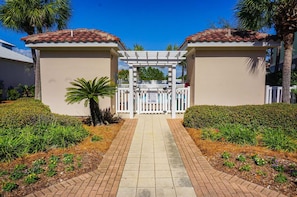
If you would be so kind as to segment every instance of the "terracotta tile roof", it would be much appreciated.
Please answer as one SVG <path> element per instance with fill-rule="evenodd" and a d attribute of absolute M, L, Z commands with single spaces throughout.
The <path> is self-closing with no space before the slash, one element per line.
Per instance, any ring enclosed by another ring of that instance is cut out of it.
<path fill-rule="evenodd" d="M 91 42 L 117 42 L 121 40 L 117 37 L 113 35 L 99 30 L 89 29 L 79 29 L 71 30 L 67 29 L 69 30 L 61 30 L 53 32 L 50 32 L 32 35 L 27 36 L 22 38 L 22 39 L 26 44 L 33 43 L 33 44 L 38 43 L 75 43 L 84 42 L 82 43 Z"/>
<path fill-rule="evenodd" d="M 260 41 L 277 40 L 275 36 L 272 36 L 268 34 L 252 31 L 239 30 L 235 29 L 231 29 L 225 28 L 227 29 L 209 29 L 202 32 L 197 33 L 187 37 L 186 40 L 188 42 L 251 42 Z"/>

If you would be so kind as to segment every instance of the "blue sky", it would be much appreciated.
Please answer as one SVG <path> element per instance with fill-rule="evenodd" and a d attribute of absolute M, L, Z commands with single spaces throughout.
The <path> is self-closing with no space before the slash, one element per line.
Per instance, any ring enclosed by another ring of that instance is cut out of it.
<path fill-rule="evenodd" d="M 145 50 L 165 50 L 168 44 L 174 44 L 181 45 L 187 36 L 191 35 L 209 28 L 212 22 L 217 22 L 221 17 L 235 23 L 234 10 L 237 0 L 227 0 L 225 1 L 219 0 L 144 0 L 84 0 L 71 0 L 72 16 L 68 25 L 68 29 L 85 28 L 102 30 L 118 36 L 127 48 L 133 48 L 133 44 L 139 44 L 143 46 Z M 27 34 L 21 33 L 17 33 L 0 26 L 0 38 L 13 44 L 20 49 L 25 49 L 25 44 L 19 39 Z M 1 5 L 5 0 L 0 0 Z"/>

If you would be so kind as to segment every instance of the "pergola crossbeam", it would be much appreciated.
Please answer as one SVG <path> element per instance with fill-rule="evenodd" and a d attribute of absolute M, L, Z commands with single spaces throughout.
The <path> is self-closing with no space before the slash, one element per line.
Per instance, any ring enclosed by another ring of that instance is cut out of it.
<path fill-rule="evenodd" d="M 171 69 L 172 77 L 171 75 L 172 81 L 169 83 L 171 84 L 172 98 L 172 118 L 175 118 L 176 110 L 176 99 L 175 101 L 176 95 L 175 96 L 176 88 L 176 67 L 180 62 L 186 58 L 184 57 L 187 51 L 118 51 L 120 59 L 125 62 L 129 65 L 129 105 L 128 103 L 130 114 L 130 118 L 133 118 L 133 98 L 134 90 L 133 68 L 137 67 L 148 66 L 164 67 L 167 66 Z"/>

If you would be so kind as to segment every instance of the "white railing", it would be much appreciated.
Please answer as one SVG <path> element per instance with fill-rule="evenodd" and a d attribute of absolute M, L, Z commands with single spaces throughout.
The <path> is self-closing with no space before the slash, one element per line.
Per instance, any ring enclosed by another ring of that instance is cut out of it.
<path fill-rule="evenodd" d="M 170 113 L 172 109 L 172 95 L 170 89 L 160 88 L 140 88 L 133 94 L 134 98 L 134 112 L 138 114 L 151 114 Z M 176 113 L 181 113 L 185 112 L 190 105 L 190 87 L 185 88 L 176 88 Z M 128 103 L 129 89 L 127 88 L 118 88 L 116 95 L 116 111 L 119 113 L 128 113 L 129 111 Z"/>
<path fill-rule="evenodd" d="M 265 103 L 266 104 L 277 103 L 281 103 L 282 101 L 282 87 L 280 86 L 268 86 L 267 84 L 266 88 Z M 297 89 L 297 86 L 294 86 L 290 87 L 290 90 L 295 89 Z"/>
<path fill-rule="evenodd" d="M 129 112 L 128 107 L 128 100 L 129 92 L 129 88 L 117 88 L 116 97 L 116 111 L 122 113 L 127 113 Z"/>

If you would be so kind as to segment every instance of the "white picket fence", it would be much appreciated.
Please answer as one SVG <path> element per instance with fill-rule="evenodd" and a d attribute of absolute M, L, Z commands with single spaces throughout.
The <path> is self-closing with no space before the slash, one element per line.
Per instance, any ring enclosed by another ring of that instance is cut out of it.
<path fill-rule="evenodd" d="M 266 93 L 265 104 L 277 103 L 281 103 L 282 101 L 282 87 L 280 86 L 266 86 Z M 297 89 L 297 86 L 294 86 L 290 87 L 290 90 L 295 89 Z"/>
<path fill-rule="evenodd" d="M 134 113 L 141 114 L 151 114 L 170 113 L 172 109 L 172 95 L 169 89 L 159 88 L 141 88 L 133 93 L 134 101 Z M 176 88 L 176 113 L 183 113 L 190 105 L 190 87 L 185 88 Z M 116 109 L 117 113 L 128 113 L 129 111 L 128 101 L 129 93 L 129 88 L 118 88 L 116 95 Z"/>

